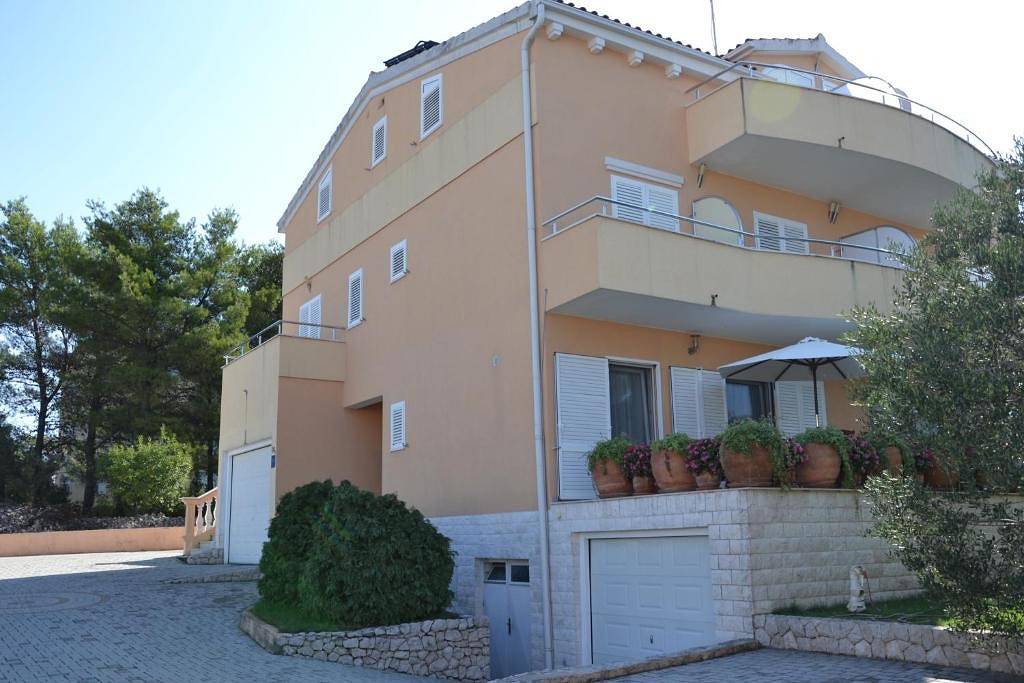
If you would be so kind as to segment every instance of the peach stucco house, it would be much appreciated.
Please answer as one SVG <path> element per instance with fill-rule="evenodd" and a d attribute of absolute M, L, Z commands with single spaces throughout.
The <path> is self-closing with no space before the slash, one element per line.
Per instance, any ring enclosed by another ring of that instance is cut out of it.
<path fill-rule="evenodd" d="M 454 609 L 491 616 L 495 673 L 623 659 L 752 634 L 752 615 L 795 602 L 810 604 L 843 598 L 851 564 L 868 566 L 876 596 L 912 590 L 915 582 L 876 541 L 861 536 L 867 522 L 854 492 L 744 489 L 596 501 L 582 454 L 612 432 L 645 441 L 674 430 L 712 436 L 737 416 L 769 416 L 790 434 L 814 423 L 810 385 L 723 383 L 716 367 L 810 336 L 834 339 L 849 327 L 842 312 L 869 302 L 885 308 L 901 271 L 884 250 L 894 241 L 908 247 L 930 229 L 930 210 L 991 163 L 982 142 L 961 127 L 896 92 L 856 85 L 866 76 L 820 36 L 810 39 L 751 40 L 721 57 L 554 0 L 524 4 L 439 44 L 423 43 L 370 75 L 277 224 L 287 241 L 283 272 L 284 321 L 227 359 L 223 377 L 219 522 L 213 546 L 231 563 L 256 563 L 276 499 L 298 485 L 326 477 L 397 495 L 432 518 L 458 551 Z M 860 418 L 840 382 L 823 384 L 825 421 L 855 429 Z"/>

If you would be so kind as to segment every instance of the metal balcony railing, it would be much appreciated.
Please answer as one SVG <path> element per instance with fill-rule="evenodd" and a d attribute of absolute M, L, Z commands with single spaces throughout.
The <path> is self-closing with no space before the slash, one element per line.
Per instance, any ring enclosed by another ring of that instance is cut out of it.
<path fill-rule="evenodd" d="M 979 136 L 965 125 L 934 108 L 909 98 L 906 93 L 879 77 L 868 77 L 852 80 L 816 71 L 778 64 L 771 64 L 752 61 L 739 61 L 709 77 L 687 90 L 687 94 L 693 93 L 695 102 L 729 84 L 725 81 L 714 84 L 728 73 L 739 71 L 742 77 L 775 81 L 822 91 L 838 95 L 854 97 L 871 101 L 898 108 L 910 114 L 927 119 L 951 132 L 990 158 L 997 156 L 994 150 Z M 871 81 L 884 86 L 872 85 Z"/>
<path fill-rule="evenodd" d="M 338 342 L 342 341 L 343 328 L 315 323 L 279 320 L 266 327 L 235 347 L 229 353 L 224 355 L 224 366 L 240 358 L 274 338 L 280 336 L 296 337 Z"/>
<path fill-rule="evenodd" d="M 548 240 L 594 217 L 603 217 L 641 225 L 691 238 L 717 242 L 740 248 L 771 252 L 820 256 L 871 263 L 887 267 L 905 268 L 902 254 L 897 244 L 892 250 L 833 240 L 783 235 L 770 235 L 717 224 L 699 219 L 616 200 L 605 196 L 595 195 L 546 220 L 541 226 L 541 241 Z"/>

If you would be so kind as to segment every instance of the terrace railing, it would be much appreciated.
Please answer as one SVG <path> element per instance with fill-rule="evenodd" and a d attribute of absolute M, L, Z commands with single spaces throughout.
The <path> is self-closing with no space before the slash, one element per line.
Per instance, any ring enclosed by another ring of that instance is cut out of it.
<path fill-rule="evenodd" d="M 265 343 L 279 336 L 297 337 L 338 342 L 343 341 L 344 328 L 308 322 L 300 322 L 279 320 L 256 333 L 224 355 L 224 366 L 244 356 Z"/>

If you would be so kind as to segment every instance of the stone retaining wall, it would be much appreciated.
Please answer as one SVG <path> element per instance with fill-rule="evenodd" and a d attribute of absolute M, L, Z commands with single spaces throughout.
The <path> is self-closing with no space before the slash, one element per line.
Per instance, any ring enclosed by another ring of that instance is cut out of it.
<path fill-rule="evenodd" d="M 486 618 L 440 619 L 350 631 L 330 632 L 283 633 L 246 610 L 240 624 L 241 629 L 267 650 L 279 654 L 304 657 L 402 673 L 464 681 L 486 681 L 490 679 L 489 625 Z"/>
<path fill-rule="evenodd" d="M 973 642 L 970 636 L 956 633 L 941 627 L 859 619 L 821 618 L 775 615 L 754 615 L 755 639 L 766 647 L 838 654 L 967 668 L 1004 673 L 1024 675 L 1024 643 L 1003 638 L 987 637 L 985 644 Z"/>

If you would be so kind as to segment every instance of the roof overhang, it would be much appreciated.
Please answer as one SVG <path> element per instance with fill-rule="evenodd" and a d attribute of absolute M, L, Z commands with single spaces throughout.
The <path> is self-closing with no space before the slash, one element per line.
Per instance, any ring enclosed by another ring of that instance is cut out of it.
<path fill-rule="evenodd" d="M 769 53 L 779 55 L 816 55 L 820 63 L 840 77 L 852 80 L 866 77 L 866 74 L 836 50 L 828 43 L 823 34 L 819 33 L 815 38 L 807 39 L 775 38 L 771 39 L 765 38 L 747 40 L 726 54 L 725 58 L 733 62 L 743 61 L 754 53 Z"/>

